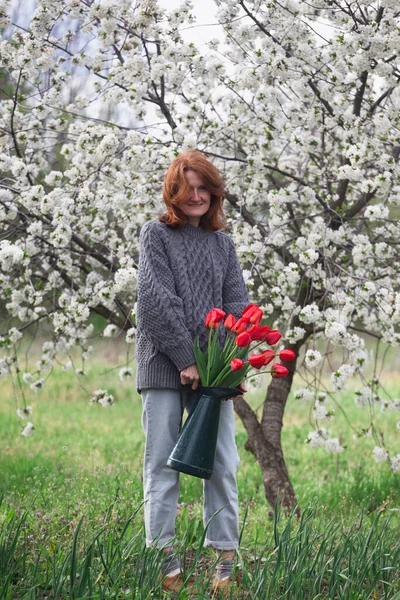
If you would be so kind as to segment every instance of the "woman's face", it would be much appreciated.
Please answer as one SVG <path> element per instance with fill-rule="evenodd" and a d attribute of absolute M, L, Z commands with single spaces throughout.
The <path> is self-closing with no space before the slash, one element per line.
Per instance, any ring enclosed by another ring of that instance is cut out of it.
<path fill-rule="evenodd" d="M 209 209 L 210 205 L 211 195 L 204 185 L 202 180 L 196 172 L 192 170 L 188 170 L 185 174 L 186 179 L 191 189 L 190 197 L 179 207 L 186 216 L 189 223 L 197 227 L 199 225 L 200 219 Z"/>

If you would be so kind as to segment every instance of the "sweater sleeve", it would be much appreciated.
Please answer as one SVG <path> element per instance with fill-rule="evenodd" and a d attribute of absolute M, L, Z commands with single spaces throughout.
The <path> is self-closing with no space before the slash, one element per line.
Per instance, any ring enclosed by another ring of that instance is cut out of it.
<path fill-rule="evenodd" d="M 158 350 L 166 354 L 173 362 L 179 371 L 196 362 L 194 353 L 192 336 L 186 327 L 182 300 L 176 294 L 173 274 L 171 270 L 165 247 L 154 222 L 150 222 L 142 227 L 140 234 L 140 252 L 137 291 L 137 302 L 136 325 Z"/>
<path fill-rule="evenodd" d="M 229 255 L 228 266 L 223 286 L 223 309 L 227 314 L 232 313 L 236 319 L 240 317 L 243 310 L 249 303 L 249 299 L 247 290 L 238 258 L 233 240 L 228 237 L 229 241 Z"/>

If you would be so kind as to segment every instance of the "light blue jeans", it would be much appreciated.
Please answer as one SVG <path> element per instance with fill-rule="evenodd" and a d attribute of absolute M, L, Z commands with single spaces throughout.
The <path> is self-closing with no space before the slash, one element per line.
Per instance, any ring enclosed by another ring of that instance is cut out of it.
<path fill-rule="evenodd" d="M 146 438 L 144 460 L 144 502 L 146 541 L 147 546 L 165 547 L 173 543 L 179 490 L 179 472 L 167 467 L 166 462 L 178 438 L 181 419 L 181 402 L 179 390 L 150 388 L 141 390 L 143 407 L 142 424 Z M 232 399 L 222 402 L 214 469 L 210 480 L 203 480 L 204 497 L 203 512 L 204 526 L 208 525 L 204 545 L 223 550 L 235 550 L 238 546 L 238 497 L 236 479 L 236 473 L 239 463 L 239 458 L 235 440 L 235 422 Z M 190 410 L 194 397 L 183 389 L 183 403 L 186 409 Z"/>

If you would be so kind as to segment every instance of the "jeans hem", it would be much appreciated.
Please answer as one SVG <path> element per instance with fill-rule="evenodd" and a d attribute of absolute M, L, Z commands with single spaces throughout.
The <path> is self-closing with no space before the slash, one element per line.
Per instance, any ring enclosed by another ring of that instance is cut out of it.
<path fill-rule="evenodd" d="M 211 547 L 218 550 L 237 550 L 239 545 L 238 542 L 231 541 L 227 542 L 221 541 L 213 541 L 206 538 L 204 542 L 204 547 Z"/>

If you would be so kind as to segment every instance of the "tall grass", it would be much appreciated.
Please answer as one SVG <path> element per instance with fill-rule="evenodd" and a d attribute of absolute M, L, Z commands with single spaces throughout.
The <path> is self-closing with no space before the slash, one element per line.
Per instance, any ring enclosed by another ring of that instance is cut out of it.
<path fill-rule="evenodd" d="M 32 438 L 21 438 L 11 398 L 11 390 L 3 380 L 3 395 L 10 400 L 0 405 L 0 495 L 0 599 L 161 598 L 160 581 L 161 560 L 158 552 L 145 547 L 142 502 L 142 455 L 141 404 L 131 382 L 122 383 L 102 374 L 104 366 L 96 364 L 84 380 L 88 388 L 107 387 L 117 398 L 117 405 L 109 410 L 90 406 L 71 373 L 56 374 L 40 395 L 28 399 L 34 407 L 36 431 Z M 302 511 L 300 521 L 293 515 L 286 516 L 268 506 L 265 499 L 260 472 L 253 456 L 243 450 L 246 434 L 238 421 L 237 440 L 242 462 L 238 474 L 241 529 L 241 545 L 237 560 L 243 583 L 230 594 L 232 598 L 248 597 L 278 599 L 400 599 L 400 482 L 384 464 L 374 465 L 370 457 L 374 441 L 353 439 L 341 415 L 331 425 L 333 435 L 341 435 L 347 451 L 339 456 L 328 455 L 323 449 L 312 450 L 303 442 L 310 428 L 306 407 L 290 400 L 284 421 L 283 444 L 288 467 Z M 185 564 L 185 576 L 195 575 L 200 598 L 209 598 L 216 557 L 212 550 L 203 548 L 205 530 L 202 523 L 202 482 L 195 478 L 182 475 L 177 524 L 177 551 Z M 395 419 L 378 414 L 378 421 L 390 446 L 398 444 Z M 367 415 L 356 408 L 349 393 L 341 398 L 353 422 L 362 427 Z M 253 394 L 249 401 L 254 408 L 262 404 L 262 394 Z M 189 597 L 184 589 L 179 597 Z"/>
<path fill-rule="evenodd" d="M 333 519 L 322 527 L 318 513 L 318 505 L 312 505 L 303 511 L 300 521 L 293 514 L 283 519 L 278 509 L 274 513 L 271 534 L 255 552 L 239 552 L 238 566 L 241 572 L 241 584 L 232 589 L 231 598 L 263 598 L 295 600 L 325 599 L 358 600 L 362 598 L 378 598 L 393 600 L 400 591 L 400 546 L 397 532 L 392 528 L 390 516 L 378 512 L 370 522 L 366 522 L 363 513 L 355 525 L 345 531 Z M 161 597 L 160 584 L 161 557 L 155 549 L 146 548 L 141 527 L 135 522 L 137 511 L 127 521 L 123 527 L 116 527 L 109 518 L 103 527 L 89 536 L 84 533 L 84 517 L 79 522 L 69 545 L 58 546 L 51 552 L 43 548 L 32 558 L 27 537 L 23 534 L 24 516 L 8 515 L 0 529 L 1 551 L 0 598 L 6 600 L 13 598 L 32 600 L 44 598 L 77 600 L 83 598 L 92 599 L 119 598 L 145 599 Z M 191 541 L 185 533 L 176 551 L 186 559 L 184 577 L 195 574 L 197 593 L 204 598 L 210 597 L 212 572 L 216 562 L 211 556 L 202 561 L 200 552 L 204 538 L 203 532 L 196 551 L 191 550 Z M 180 598 L 187 598 L 187 592 L 183 588 Z"/>

